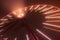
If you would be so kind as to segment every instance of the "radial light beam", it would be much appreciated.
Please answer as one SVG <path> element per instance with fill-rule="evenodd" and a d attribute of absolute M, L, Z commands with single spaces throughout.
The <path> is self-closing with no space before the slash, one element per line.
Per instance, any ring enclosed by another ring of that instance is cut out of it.
<path fill-rule="evenodd" d="M 53 40 L 50 38 L 38 29 L 36 29 L 36 31 L 49 40 Z"/>

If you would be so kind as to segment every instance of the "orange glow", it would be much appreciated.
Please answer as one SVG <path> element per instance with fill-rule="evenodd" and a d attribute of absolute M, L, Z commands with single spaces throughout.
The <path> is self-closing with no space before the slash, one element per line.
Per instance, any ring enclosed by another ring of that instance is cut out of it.
<path fill-rule="evenodd" d="M 13 10 L 13 15 L 18 18 L 23 18 L 25 15 L 24 9 L 23 8 L 19 8 L 21 9 L 18 9 L 14 11 Z"/>

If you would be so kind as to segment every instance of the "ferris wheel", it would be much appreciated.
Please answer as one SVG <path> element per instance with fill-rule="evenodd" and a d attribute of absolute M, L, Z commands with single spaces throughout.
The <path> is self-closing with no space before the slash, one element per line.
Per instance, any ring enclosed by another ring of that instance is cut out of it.
<path fill-rule="evenodd" d="M 0 19 L 0 37 L 2 37 L 3 38 L 3 40 L 53 40 L 53 38 L 51 38 L 49 35 L 46 34 L 46 33 L 49 30 L 50 33 L 51 31 L 60 32 L 60 8 L 57 7 L 52 5 L 49 5 L 49 4 L 36 4 L 36 5 L 30 5 L 30 6 L 24 7 L 25 12 L 22 12 L 23 10 L 21 11 L 21 9 L 18 9 L 8 14 Z M 23 13 L 25 13 L 24 15 Z M 19 14 L 21 14 L 19 15 Z M 17 15 L 16 15 L 17 14 Z M 26 15 L 25 14 L 26 14 Z"/>

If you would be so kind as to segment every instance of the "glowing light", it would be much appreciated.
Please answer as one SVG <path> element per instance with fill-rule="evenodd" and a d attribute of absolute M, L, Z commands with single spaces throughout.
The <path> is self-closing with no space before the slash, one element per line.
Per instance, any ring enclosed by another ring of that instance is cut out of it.
<path fill-rule="evenodd" d="M 34 6 L 32 5 L 29 10 L 32 10 Z"/>
<path fill-rule="evenodd" d="M 27 33 L 26 36 L 27 40 L 29 40 L 29 37 Z"/>
<path fill-rule="evenodd" d="M 46 7 L 48 5 L 44 5 L 44 6 L 38 8 L 37 10 L 40 10 Z"/>
<path fill-rule="evenodd" d="M 60 10 L 50 10 L 50 11 L 43 13 L 45 14 L 49 14 L 53 13 L 60 12 Z"/>
<path fill-rule="evenodd" d="M 36 29 L 36 31 L 49 40 L 51 40 L 51 38 L 50 38 L 38 29 Z"/>
<path fill-rule="evenodd" d="M 60 22 L 60 20 L 48 20 L 45 22 Z"/>
<path fill-rule="evenodd" d="M 44 23 L 42 24 L 50 26 L 60 28 L 60 26 L 58 25 L 56 25 L 48 23 Z"/>
<path fill-rule="evenodd" d="M 60 16 L 51 17 L 47 16 L 44 18 L 49 19 L 59 19 L 60 17 Z"/>
<path fill-rule="evenodd" d="M 25 11 L 27 11 L 28 7 L 25 7 Z"/>
<path fill-rule="evenodd" d="M 0 19 L 0 21 L 5 21 L 9 19 L 4 18 L 6 19 Z"/>
<path fill-rule="evenodd" d="M 16 36 L 14 40 L 17 40 L 17 38 Z"/>
<path fill-rule="evenodd" d="M 1 22 L 0 25 L 2 25 L 6 22 Z"/>
<path fill-rule="evenodd" d="M 60 30 L 53 28 L 45 26 L 44 28 L 55 31 L 60 32 Z"/>
<path fill-rule="evenodd" d="M 60 17 L 60 13 L 55 13 L 57 14 L 47 15 L 48 16 L 58 16 L 59 15 Z"/>
<path fill-rule="evenodd" d="M 41 5 L 37 5 L 34 9 L 35 10 Z"/>
<path fill-rule="evenodd" d="M 40 10 L 43 12 L 51 9 L 55 7 L 53 6 L 52 6 L 48 8 L 44 8 L 43 10 Z"/>
<path fill-rule="evenodd" d="M 13 10 L 13 15 L 14 15 L 18 18 L 23 18 L 25 15 L 25 13 L 23 9 L 21 8 L 19 9 L 18 9 L 14 11 Z"/>

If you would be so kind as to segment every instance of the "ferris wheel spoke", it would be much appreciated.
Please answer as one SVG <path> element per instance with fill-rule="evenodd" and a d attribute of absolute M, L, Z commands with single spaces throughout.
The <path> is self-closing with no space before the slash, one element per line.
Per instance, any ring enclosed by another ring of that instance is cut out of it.
<path fill-rule="evenodd" d="M 52 14 L 60 12 L 60 10 L 51 10 L 43 13 L 46 15 L 52 15 Z"/>
<path fill-rule="evenodd" d="M 14 40 L 17 40 L 17 37 L 15 37 Z"/>
<path fill-rule="evenodd" d="M 42 23 L 45 25 L 52 26 L 53 27 L 60 28 L 60 26 L 58 25 L 47 23 Z"/>
<path fill-rule="evenodd" d="M 36 10 L 41 6 L 39 5 L 35 5 L 37 6 L 33 9 Z"/>
<path fill-rule="evenodd" d="M 35 30 L 47 40 L 53 40 L 41 31 L 42 30 L 37 29 Z"/>
<path fill-rule="evenodd" d="M 54 6 L 49 6 L 51 7 L 47 7 L 42 10 L 41 11 L 41 12 L 45 12 L 49 10 L 54 8 Z"/>
<path fill-rule="evenodd" d="M 40 9 L 40 11 L 46 7 L 48 6 L 46 5 L 43 6 L 38 8 L 36 11 L 39 11 Z"/>
<path fill-rule="evenodd" d="M 27 35 L 26 33 L 26 39 L 29 40 L 30 40 L 29 37 L 28 33 Z"/>
<path fill-rule="evenodd" d="M 50 22 L 48 23 L 52 22 L 56 22 L 60 23 L 60 20 L 47 20 L 44 22 Z"/>
<path fill-rule="evenodd" d="M 45 26 L 43 27 L 52 31 L 59 32 L 60 32 L 60 29 L 59 28 L 55 28 L 50 26 Z"/>
<path fill-rule="evenodd" d="M 56 14 L 48 15 L 46 16 L 53 16 L 51 17 L 60 16 L 60 13 L 54 13 Z"/>
<path fill-rule="evenodd" d="M 60 19 L 60 16 L 51 17 L 47 16 L 44 18 L 49 19 Z"/>
<path fill-rule="evenodd" d="M 31 6 L 30 6 L 29 10 L 33 10 L 34 5 L 33 5 Z"/>

